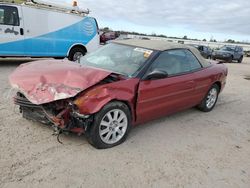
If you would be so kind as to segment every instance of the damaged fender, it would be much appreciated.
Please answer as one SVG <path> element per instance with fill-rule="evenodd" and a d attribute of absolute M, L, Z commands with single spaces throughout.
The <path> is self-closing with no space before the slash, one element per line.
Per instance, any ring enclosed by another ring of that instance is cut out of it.
<path fill-rule="evenodd" d="M 134 79 L 130 79 L 103 85 L 99 85 L 92 88 L 90 88 L 90 90 L 83 93 L 79 96 L 77 98 L 74 102 L 78 109 L 80 114 L 84 114 L 88 115 L 96 113 L 99 111 L 108 103 L 115 100 L 124 102 L 128 104 L 132 114 L 133 122 L 135 122 L 136 117 L 134 104 L 136 104 L 137 91 L 139 82 L 139 78 L 132 78 Z"/>

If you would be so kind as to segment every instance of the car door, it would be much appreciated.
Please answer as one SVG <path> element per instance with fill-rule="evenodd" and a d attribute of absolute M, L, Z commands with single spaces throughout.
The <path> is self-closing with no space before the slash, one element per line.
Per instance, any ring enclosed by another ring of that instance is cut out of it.
<path fill-rule="evenodd" d="M 239 59 L 244 55 L 242 47 L 236 47 L 238 48 L 237 53 L 237 59 Z"/>
<path fill-rule="evenodd" d="M 24 51 L 24 47 L 21 41 L 24 37 L 23 28 L 23 23 L 21 19 L 20 18 L 22 15 L 22 11 L 20 6 L 0 5 L 0 55 L 5 56 L 18 56 L 23 55 Z"/>
<path fill-rule="evenodd" d="M 234 52 L 234 59 L 239 59 L 239 49 L 236 45 Z"/>
<path fill-rule="evenodd" d="M 201 69 L 201 65 L 198 61 L 196 57 L 188 50 L 184 49 L 176 49 L 162 52 L 156 60 L 152 64 L 145 75 L 144 80 L 140 81 L 138 92 L 137 104 L 136 108 L 137 116 L 137 122 L 141 123 L 169 114 L 176 112 L 183 109 L 191 107 L 197 103 L 193 94 L 195 86 L 194 77 L 193 71 Z M 147 80 L 145 76 L 154 70 L 159 70 L 164 71 L 168 73 L 168 77 L 163 79 Z"/>

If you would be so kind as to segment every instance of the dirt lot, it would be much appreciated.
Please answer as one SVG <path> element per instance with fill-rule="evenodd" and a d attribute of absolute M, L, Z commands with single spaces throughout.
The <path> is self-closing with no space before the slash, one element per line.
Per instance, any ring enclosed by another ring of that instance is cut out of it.
<path fill-rule="evenodd" d="M 213 188 L 217 187 L 234 188 L 250 188 L 250 80 L 244 79 L 250 76 L 250 59 L 245 58 L 244 63 L 240 64 L 227 64 L 230 72 L 227 85 L 219 100 L 216 108 L 210 113 L 203 113 L 195 109 L 191 109 L 132 129 L 126 142 L 118 147 L 106 150 L 96 150 L 88 144 L 84 136 L 79 137 L 75 135 L 61 135 L 63 145 L 59 144 L 52 134 L 52 129 L 43 125 L 25 120 L 21 116 L 13 105 L 11 99 L 7 97 L 10 87 L 8 83 L 8 76 L 17 66 L 19 61 L 14 60 L 10 62 L 6 60 L 0 63 L 0 90 L 1 94 L 0 111 L 0 187 L 110 187 L 204 187 Z"/>

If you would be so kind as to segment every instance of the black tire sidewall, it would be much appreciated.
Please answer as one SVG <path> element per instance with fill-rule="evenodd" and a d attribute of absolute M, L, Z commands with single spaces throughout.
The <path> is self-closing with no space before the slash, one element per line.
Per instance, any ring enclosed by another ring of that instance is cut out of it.
<path fill-rule="evenodd" d="M 242 63 L 243 59 L 243 57 L 240 57 L 239 61 L 238 59 L 238 63 Z"/>
<path fill-rule="evenodd" d="M 131 127 L 131 113 L 127 105 L 123 103 L 119 102 L 111 102 L 104 106 L 103 109 L 98 112 L 94 117 L 94 121 L 93 123 L 87 132 L 86 131 L 87 138 L 90 144 L 94 146 L 95 148 L 100 149 L 105 149 L 113 147 L 118 145 L 124 142 L 126 139 Z M 100 122 L 101 122 L 103 118 L 109 111 L 114 110 L 114 109 L 118 109 L 123 111 L 126 115 L 128 120 L 128 126 L 126 132 L 122 138 L 117 142 L 113 144 L 107 144 L 103 142 L 100 136 L 99 131 Z"/>

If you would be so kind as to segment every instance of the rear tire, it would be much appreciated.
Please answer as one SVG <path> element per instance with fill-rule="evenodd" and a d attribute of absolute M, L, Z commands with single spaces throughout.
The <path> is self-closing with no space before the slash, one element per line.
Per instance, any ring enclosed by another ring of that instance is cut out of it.
<path fill-rule="evenodd" d="M 69 54 L 68 58 L 70 61 L 74 61 L 74 62 L 78 60 L 78 59 L 86 54 L 86 50 L 80 47 L 75 47 L 72 49 L 71 50 Z"/>
<path fill-rule="evenodd" d="M 214 84 L 209 90 L 205 97 L 204 98 L 198 106 L 197 106 L 199 110 L 203 111 L 204 112 L 208 112 L 212 111 L 216 104 L 218 99 L 219 93 L 219 86 L 216 84 Z"/>
<path fill-rule="evenodd" d="M 131 114 L 129 109 L 127 105 L 121 102 L 112 102 L 104 106 L 102 110 L 95 114 L 94 121 L 93 123 L 86 132 L 85 134 L 87 138 L 87 139 L 91 145 L 98 149 L 105 149 L 113 147 L 118 145 L 124 142 L 125 141 L 130 129 L 131 125 Z"/>

